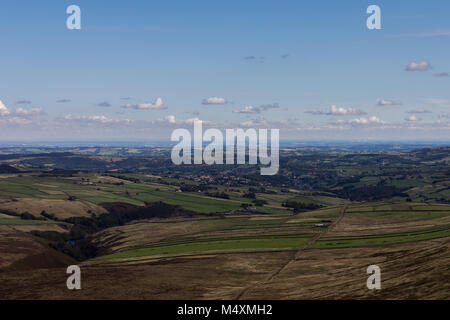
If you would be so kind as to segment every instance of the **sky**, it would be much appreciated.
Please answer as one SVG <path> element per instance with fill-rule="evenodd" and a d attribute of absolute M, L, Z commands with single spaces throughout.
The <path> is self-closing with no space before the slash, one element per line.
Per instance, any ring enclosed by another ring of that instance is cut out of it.
<path fill-rule="evenodd" d="M 376 0 L 317 1 L 259 0 L 128 1 L 72 0 L 4 1 L 0 5 L 0 40 L 2 44 L 0 64 L 0 141 L 70 140 L 122 140 L 169 139 L 173 129 L 184 127 L 192 129 L 194 119 L 203 120 L 205 127 L 224 128 L 278 128 L 282 139 L 315 140 L 450 140 L 450 3 L 446 0 L 421 1 L 409 0 L 386 1 Z M 68 30 L 66 8 L 73 3 L 81 8 L 81 30 Z M 378 5 L 381 10 L 381 30 L 369 30 L 366 25 L 368 5 Z"/>

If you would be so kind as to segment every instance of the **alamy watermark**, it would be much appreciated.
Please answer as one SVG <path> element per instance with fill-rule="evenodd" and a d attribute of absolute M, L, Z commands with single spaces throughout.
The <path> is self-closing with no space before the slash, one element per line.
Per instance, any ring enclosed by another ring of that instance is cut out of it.
<path fill-rule="evenodd" d="M 367 267 L 367 274 L 371 274 L 368 278 L 366 282 L 366 285 L 369 290 L 380 290 L 381 288 L 381 270 L 379 266 L 375 265 L 371 265 Z"/>
<path fill-rule="evenodd" d="M 69 30 L 81 30 L 81 8 L 77 5 L 73 4 L 68 6 L 65 13 L 70 15 L 66 21 L 66 25 Z M 366 21 L 366 25 L 369 30 L 381 30 L 381 8 L 377 5 L 369 5 L 366 10 L 366 14 L 370 14 Z"/>
<path fill-rule="evenodd" d="M 226 149 L 225 156 L 225 164 L 246 164 L 247 154 L 248 156 L 248 164 L 256 165 L 258 162 L 265 167 L 261 167 L 261 175 L 276 175 L 279 169 L 279 129 L 270 129 L 270 154 L 268 146 L 269 139 L 268 134 L 268 129 L 261 129 L 257 130 L 252 128 L 246 130 L 242 129 L 225 129 L 225 141 L 221 131 L 213 128 L 208 129 L 203 133 L 202 120 L 194 121 L 194 129 L 193 140 L 190 132 L 186 129 L 178 129 L 174 130 L 171 136 L 171 141 L 179 141 L 179 143 L 173 147 L 171 154 L 172 162 L 177 165 L 184 164 L 192 164 L 192 157 L 194 164 L 220 165 L 224 163 L 224 144 Z M 207 146 L 203 147 L 203 142 L 210 142 Z M 192 139 L 195 144 L 192 146 Z"/>
<path fill-rule="evenodd" d="M 80 290 L 81 288 L 81 270 L 79 266 L 75 265 L 72 265 L 67 268 L 66 273 L 70 275 L 67 279 L 66 284 L 67 288 L 70 290 Z"/>
<path fill-rule="evenodd" d="M 369 30 L 380 30 L 381 28 L 381 8 L 377 5 L 371 5 L 367 8 L 366 13 L 371 15 L 366 19 L 366 25 Z"/>
<path fill-rule="evenodd" d="M 70 15 L 67 19 L 66 22 L 67 29 L 72 30 L 80 30 L 81 28 L 81 10 L 79 6 L 77 5 L 71 5 L 67 7 L 66 12 L 66 13 Z"/>

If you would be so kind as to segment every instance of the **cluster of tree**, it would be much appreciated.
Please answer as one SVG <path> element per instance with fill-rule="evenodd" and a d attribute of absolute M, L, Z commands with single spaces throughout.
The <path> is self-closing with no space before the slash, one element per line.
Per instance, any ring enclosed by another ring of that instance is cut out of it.
<path fill-rule="evenodd" d="M 213 187 L 205 184 L 201 184 L 197 185 L 193 184 L 184 184 L 184 183 L 180 185 L 180 190 L 184 192 L 193 192 L 204 191 L 213 189 L 217 189 L 217 187 Z"/>
<path fill-rule="evenodd" d="M 241 206 L 243 209 L 247 210 L 252 207 L 253 207 L 253 205 L 249 203 L 242 203 Z"/>
<path fill-rule="evenodd" d="M 259 206 L 260 207 L 268 203 L 266 202 L 268 201 L 261 199 L 255 199 L 252 201 L 255 206 Z"/>
<path fill-rule="evenodd" d="M 139 183 L 141 182 L 140 179 L 128 176 L 122 175 L 111 175 L 105 174 L 102 176 L 108 176 L 116 178 L 123 180 L 129 181 L 135 183 Z M 123 185 L 123 182 L 122 183 Z"/>
<path fill-rule="evenodd" d="M 79 173 L 81 171 L 77 170 L 71 170 L 55 168 L 49 171 L 43 172 L 38 176 L 41 177 L 71 177 Z"/>
<path fill-rule="evenodd" d="M 256 199 L 256 194 L 253 192 L 248 192 L 244 194 L 243 197 L 246 198 L 252 199 Z"/>
<path fill-rule="evenodd" d="M 109 213 L 105 213 L 91 218 L 83 217 L 73 217 L 65 219 L 64 221 L 73 224 L 73 230 L 77 231 L 79 230 L 88 233 L 98 232 L 100 230 L 116 226 L 121 226 L 131 221 L 154 218 L 167 218 L 177 214 L 185 214 L 189 212 L 177 206 L 170 205 L 162 202 L 154 202 L 144 206 L 111 207 Z"/>
<path fill-rule="evenodd" d="M 248 191 L 250 192 L 257 193 L 274 194 L 278 193 L 277 192 L 273 190 L 268 190 L 264 187 L 260 186 L 262 187 L 249 187 Z"/>
<path fill-rule="evenodd" d="M 294 201 L 288 200 L 282 204 L 283 207 L 292 208 L 294 212 L 303 212 L 307 211 L 314 210 L 321 208 L 322 206 L 317 204 L 311 203 L 305 203 Z"/>
<path fill-rule="evenodd" d="M 123 225 L 131 221 L 153 218 L 166 218 L 178 214 L 190 213 L 177 207 L 161 202 L 155 202 L 142 207 L 129 205 L 123 206 L 113 206 L 109 208 L 110 212 L 102 214 L 98 216 L 84 217 L 73 217 L 62 220 L 73 225 L 69 233 L 61 233 L 50 231 L 43 232 L 39 231 L 32 232 L 34 235 L 42 237 L 50 241 L 50 246 L 55 249 L 61 252 L 69 255 L 80 261 L 94 257 L 98 254 L 98 249 L 94 243 L 92 243 L 90 235 L 107 228 Z M 54 216 L 42 211 L 41 215 L 48 218 L 54 218 Z"/>
<path fill-rule="evenodd" d="M 205 194 L 206 196 L 225 199 L 230 199 L 230 196 L 226 193 L 222 191 L 223 192 L 214 192 L 216 193 L 206 192 Z"/>
<path fill-rule="evenodd" d="M 51 214 L 47 213 L 44 209 L 40 214 L 45 218 L 50 219 L 48 220 L 53 220 L 57 221 L 59 219 L 53 214 Z"/>
<path fill-rule="evenodd" d="M 6 164 L 0 164 L 0 173 L 3 174 L 19 173 L 21 171 L 16 168 Z"/>
<path fill-rule="evenodd" d="M 38 217 L 36 217 L 32 214 L 26 211 L 20 214 L 6 209 L 4 209 L 0 212 L 6 215 L 17 217 L 24 220 L 44 220 L 44 218 Z"/>
<path fill-rule="evenodd" d="M 347 186 L 340 190 L 336 192 L 341 197 L 349 199 L 353 201 L 374 201 L 393 198 L 397 196 L 402 197 L 407 197 L 408 195 L 403 192 L 403 190 L 398 188 L 394 186 L 385 185 L 384 183 L 379 183 L 376 185 L 370 185 L 358 187 L 352 186 Z"/>
<path fill-rule="evenodd" d="M 99 248 L 92 242 L 90 237 L 85 235 L 84 233 L 77 232 L 61 233 L 54 231 L 32 231 L 33 235 L 44 238 L 50 241 L 49 244 L 50 247 L 58 251 L 68 255 L 79 261 L 81 261 L 95 257 L 99 253 Z"/>
<path fill-rule="evenodd" d="M 37 218 L 33 215 L 28 212 L 23 212 L 25 213 L 20 214 L 20 218 L 24 220 L 37 220 Z"/>

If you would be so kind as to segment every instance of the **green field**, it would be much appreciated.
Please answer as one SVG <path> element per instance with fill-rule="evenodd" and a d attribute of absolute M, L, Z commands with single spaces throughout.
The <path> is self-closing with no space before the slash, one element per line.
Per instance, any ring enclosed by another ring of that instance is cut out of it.
<path fill-rule="evenodd" d="M 179 224 L 182 228 L 185 223 L 193 223 L 198 227 L 192 232 L 187 232 L 158 242 L 150 243 L 123 248 L 116 252 L 97 258 L 99 260 L 106 260 L 127 258 L 189 255 L 212 253 L 241 252 L 282 251 L 298 250 L 300 246 L 313 237 L 316 232 L 324 230 L 315 226 L 327 219 L 326 226 L 332 222 L 341 208 L 334 208 L 324 209 L 287 216 L 286 214 L 265 216 L 236 216 L 217 218 L 189 219 L 182 219 L 154 222 L 159 225 L 159 230 L 167 230 L 163 224 Z M 133 229 L 122 234 L 122 237 L 129 237 L 133 239 Z M 143 230 L 141 226 L 135 230 Z M 150 225 L 148 231 L 152 230 Z M 147 223 L 143 221 L 141 225 Z"/>
<path fill-rule="evenodd" d="M 419 241 L 428 240 L 450 236 L 450 225 L 445 225 L 421 230 L 395 233 L 390 233 L 375 235 L 352 236 L 325 238 L 319 239 L 311 248 L 323 249 L 324 248 L 337 248 L 356 247 L 371 246 L 388 245 L 398 243 L 402 243 Z"/>
<path fill-rule="evenodd" d="M 394 202 L 376 202 L 372 203 L 351 204 L 346 210 L 345 216 L 351 218 L 360 218 L 364 219 L 362 223 L 370 224 L 391 225 L 397 224 L 400 230 L 405 223 L 414 223 L 415 231 L 406 231 L 363 235 L 335 237 L 324 237 L 315 242 L 311 248 L 323 249 L 324 248 L 339 248 L 386 245 L 435 239 L 450 236 L 450 225 L 445 218 L 450 216 L 450 205 L 406 202 L 395 203 Z M 444 218 L 440 224 L 432 227 L 425 228 L 421 226 L 420 221 L 431 221 Z"/>
<path fill-rule="evenodd" d="M 255 192 L 256 198 L 267 202 L 264 206 L 254 207 L 244 216 L 236 214 L 243 211 L 242 204 L 252 205 L 252 199 L 242 196 L 249 191 L 249 187 L 236 187 L 212 186 L 216 192 L 226 192 L 231 199 L 225 199 L 208 196 L 203 192 L 181 192 L 179 186 L 173 185 L 178 180 L 163 181 L 170 184 L 142 179 L 140 183 L 131 183 L 126 180 L 110 180 L 123 183 L 114 183 L 95 175 L 81 175 L 70 178 L 46 177 L 26 175 L 0 179 L 0 193 L 6 197 L 48 199 L 66 199 L 74 196 L 77 200 L 97 204 L 108 202 L 124 202 L 136 205 L 160 201 L 201 214 L 221 213 L 223 215 L 208 218 L 172 219 L 158 223 L 179 223 L 181 229 L 183 223 L 195 225 L 189 231 L 173 236 L 169 234 L 158 242 L 133 242 L 128 246 L 118 246 L 121 250 L 96 258 L 102 260 L 141 257 L 171 256 L 226 252 L 286 251 L 296 250 L 316 233 L 321 230 L 316 224 L 320 223 L 324 227 L 330 224 L 340 213 L 342 205 L 349 201 L 334 197 L 328 193 L 316 193 L 298 190 L 288 191 L 275 188 L 271 188 L 265 192 Z M 450 206 L 420 202 L 408 202 L 381 201 L 368 203 L 354 203 L 349 205 L 346 211 L 346 216 L 356 218 L 361 217 L 374 223 L 397 223 L 439 219 L 450 215 Z M 427 240 L 450 236 L 450 227 L 445 220 L 440 226 L 419 230 L 404 232 L 321 238 L 310 247 L 319 249 L 387 245 L 391 244 Z M 324 206 L 322 209 L 295 214 L 281 205 L 287 200 Z M 34 225 L 52 223 L 54 221 L 24 220 L 18 218 L 0 217 L 0 225 L 18 225 L 23 224 Z M 128 235 L 132 240 L 133 234 Z"/>
<path fill-rule="evenodd" d="M 179 192 L 179 188 L 175 185 L 166 185 L 154 182 L 136 183 L 126 182 L 120 185 L 100 182 L 99 176 L 91 175 L 82 175 L 70 178 L 48 177 L 42 177 L 30 175 L 4 178 L 0 179 L 0 192 L 1 196 L 20 198 L 55 199 L 64 200 L 74 196 L 77 200 L 99 204 L 105 202 L 122 202 L 137 205 L 143 205 L 148 202 L 162 201 L 169 204 L 176 205 L 188 210 L 200 213 L 223 213 L 242 210 L 241 204 L 252 204 L 252 199 L 243 197 L 244 193 L 248 192 L 249 187 L 241 188 L 225 188 L 221 186 L 214 186 L 217 192 L 225 192 L 230 195 L 230 199 L 224 199 L 211 197 L 199 192 Z M 275 188 L 271 188 L 272 193 L 256 193 L 256 198 L 268 202 L 263 206 L 253 208 L 253 212 L 276 214 L 291 213 L 291 211 L 283 207 L 282 203 L 289 199 L 307 204 L 334 205 L 343 203 L 343 199 L 325 196 L 309 196 L 290 193 L 283 193 Z M 168 183 L 180 182 L 173 178 L 174 181 L 164 181 Z M 92 185 L 80 184 L 89 181 Z"/>

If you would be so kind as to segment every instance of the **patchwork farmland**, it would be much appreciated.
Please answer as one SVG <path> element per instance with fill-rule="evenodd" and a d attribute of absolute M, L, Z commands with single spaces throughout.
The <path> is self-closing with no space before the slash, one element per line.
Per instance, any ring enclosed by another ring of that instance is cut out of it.
<path fill-rule="evenodd" d="M 395 174 L 392 179 L 368 176 L 355 180 L 356 168 L 337 162 L 340 183 L 323 175 L 329 170 L 329 160 L 323 164 L 322 180 L 314 180 L 309 173 L 300 179 L 316 184 L 316 189 L 287 187 L 281 182 L 259 182 L 252 184 L 246 179 L 232 174 L 229 181 L 225 175 L 199 173 L 109 172 L 26 169 L 22 158 L 17 162 L 8 162 L 22 169 L 18 173 L 7 167 L 8 173 L 0 175 L 0 297 L 4 299 L 366 299 L 449 299 L 450 233 L 450 205 L 444 197 L 448 183 L 442 168 L 433 164 L 434 174 L 425 164 L 422 172 L 413 172 L 410 177 Z M 83 271 L 83 291 L 68 291 L 65 286 L 67 265 L 79 265 Z M 366 289 L 366 267 L 374 264 L 381 267 L 384 290 L 372 291 Z M 388 170 L 403 170 L 395 164 Z M 362 195 L 368 198 L 364 202 L 356 199 Z M 359 154 L 356 161 L 367 161 Z M 359 170 L 373 170 L 362 166 Z"/>

